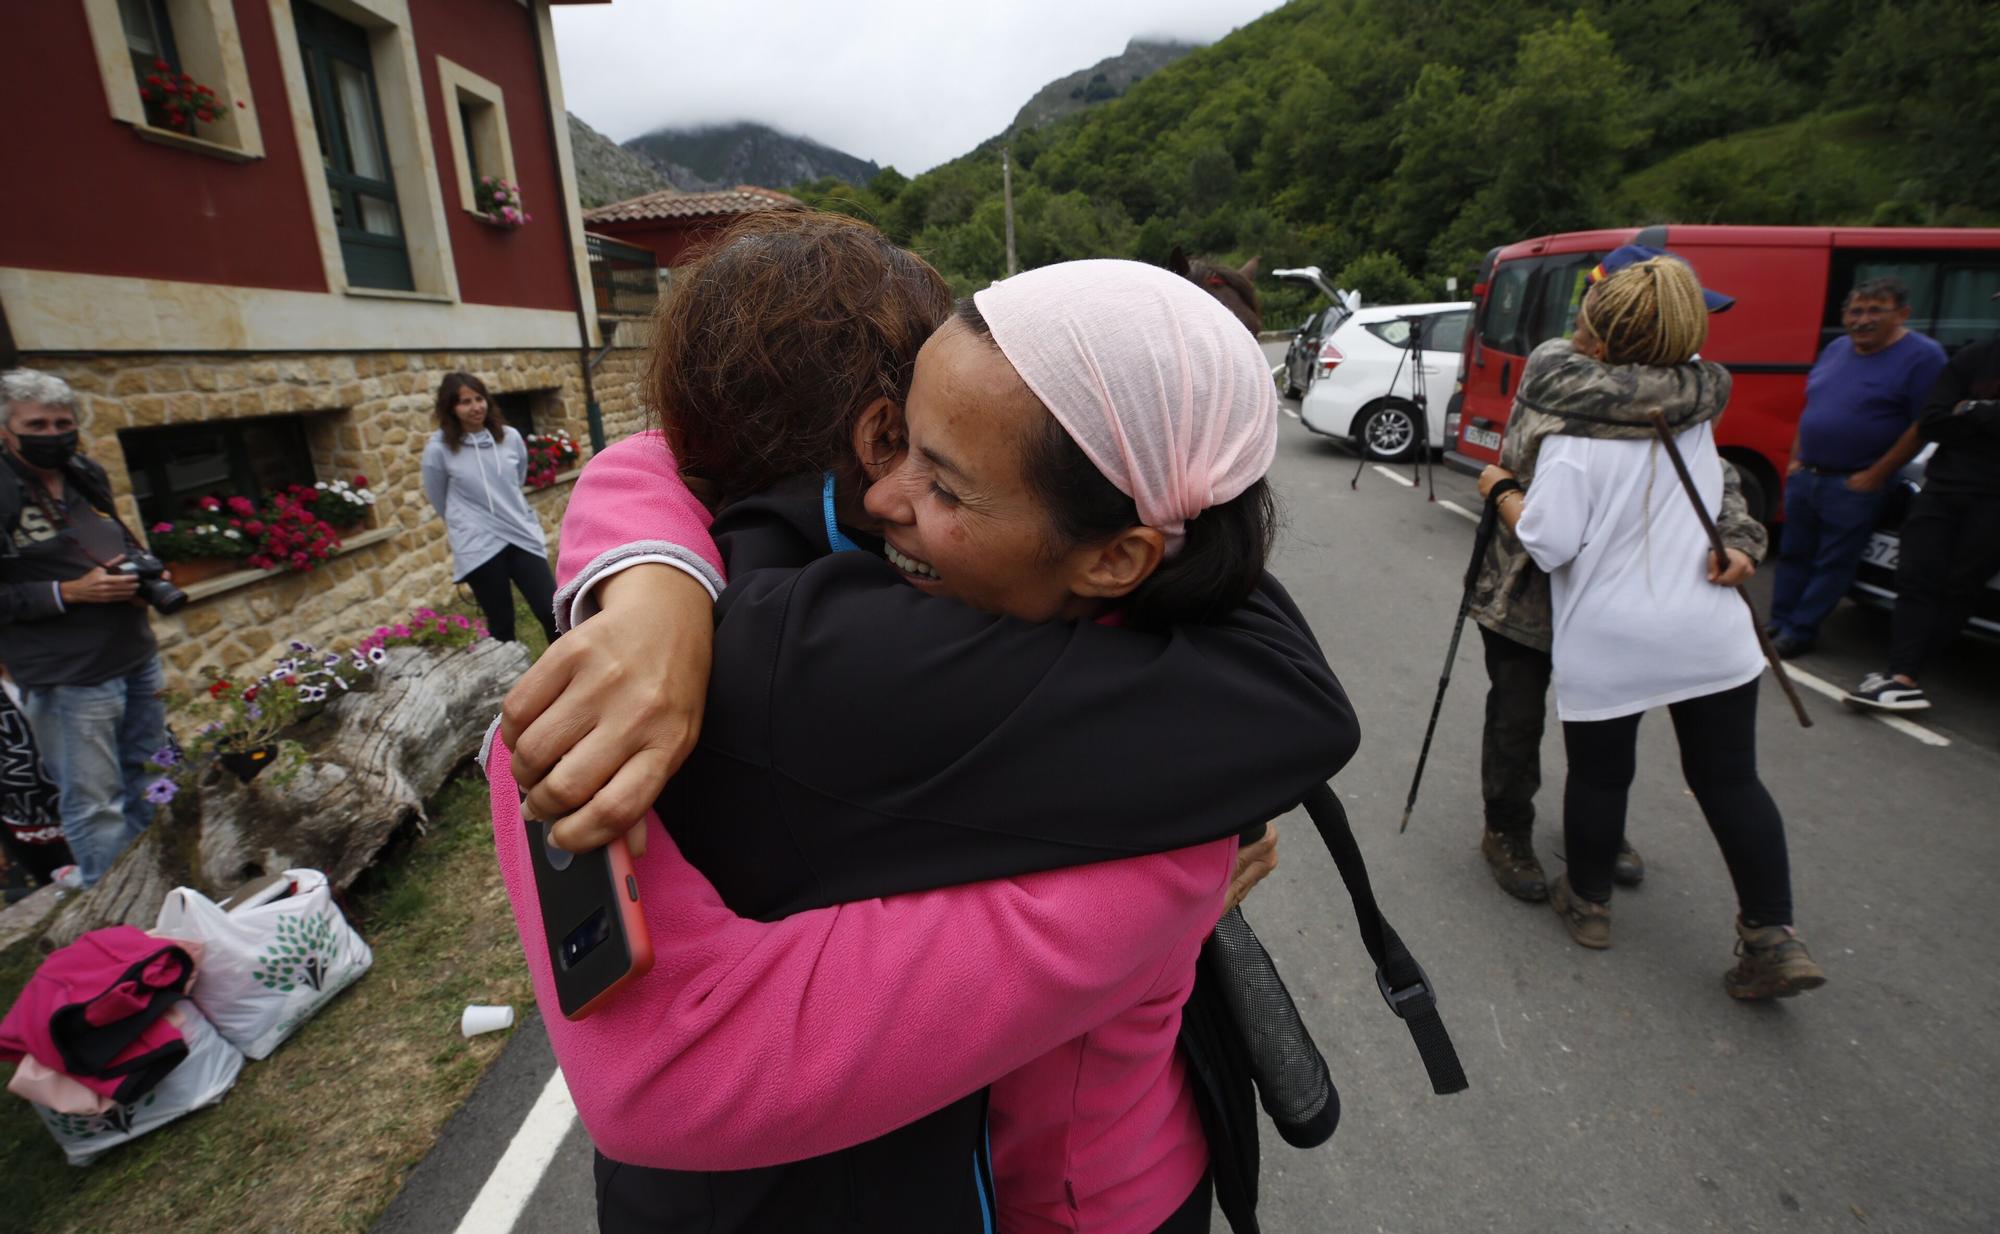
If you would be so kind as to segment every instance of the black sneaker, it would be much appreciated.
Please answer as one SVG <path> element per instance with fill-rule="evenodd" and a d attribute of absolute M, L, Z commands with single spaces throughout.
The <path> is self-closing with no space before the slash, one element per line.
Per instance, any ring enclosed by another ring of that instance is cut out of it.
<path fill-rule="evenodd" d="M 1813 644 L 1808 640 L 1788 634 L 1781 633 L 1771 638 L 1770 643 L 1773 651 L 1780 659 L 1793 659 L 1808 652 Z"/>
<path fill-rule="evenodd" d="M 1842 701 L 1852 707 L 1859 709 L 1893 712 L 1925 710 L 1931 706 L 1921 687 L 1901 682 L 1886 674 L 1870 673 L 1856 689 L 1845 693 Z"/>

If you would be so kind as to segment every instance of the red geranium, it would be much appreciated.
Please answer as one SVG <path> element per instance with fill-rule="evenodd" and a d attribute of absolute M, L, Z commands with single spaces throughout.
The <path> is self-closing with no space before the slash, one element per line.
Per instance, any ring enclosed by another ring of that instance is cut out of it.
<path fill-rule="evenodd" d="M 231 688 L 231 683 L 225 680 L 217 680 L 208 687 L 208 693 L 211 698 L 219 697 L 221 693 Z"/>

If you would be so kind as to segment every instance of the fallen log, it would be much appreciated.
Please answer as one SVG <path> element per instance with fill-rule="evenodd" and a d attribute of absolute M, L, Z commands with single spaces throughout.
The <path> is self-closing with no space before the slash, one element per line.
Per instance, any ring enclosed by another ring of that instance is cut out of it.
<path fill-rule="evenodd" d="M 190 885 L 217 899 L 245 881 L 288 868 L 322 869 L 337 889 L 345 889 L 366 869 L 400 826 L 423 815 L 423 802 L 436 793 L 453 771 L 474 755 L 506 692 L 531 663 L 521 643 L 484 640 L 458 650 L 395 647 L 358 687 L 334 699 L 317 716 L 284 735 L 304 747 L 306 763 L 286 783 L 266 774 L 245 783 L 216 768 L 192 791 L 184 791 L 128 849 L 95 887 L 64 902 L 44 938 L 44 947 L 63 946 L 91 929 L 122 923 L 150 929 L 167 894 L 176 886 Z"/>

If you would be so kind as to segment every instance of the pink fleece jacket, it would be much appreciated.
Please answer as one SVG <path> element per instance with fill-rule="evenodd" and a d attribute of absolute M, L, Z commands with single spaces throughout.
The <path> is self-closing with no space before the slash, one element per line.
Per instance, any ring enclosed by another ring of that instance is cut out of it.
<path fill-rule="evenodd" d="M 1149 1234 L 1175 1209 L 1206 1168 L 1207 1152 L 1176 1038 L 1197 952 L 1219 913 L 1234 860 L 1234 839 L 1165 854 L 812 910 L 769 924 L 736 918 L 650 815 L 648 852 L 636 862 L 657 961 L 652 971 L 597 1015 L 576 1024 L 557 1010 L 508 751 L 497 741 L 488 764 L 498 856 L 551 1040 L 588 1131 L 606 1155 L 635 1164 L 686 1169 L 741 1169 L 818 1155 L 876 1137 L 991 1083 L 992 1143 L 1002 1230 Z M 649 434 L 611 446 L 588 465 L 565 515 L 558 576 L 569 586 L 637 541 L 678 544 L 716 562 L 704 512 L 686 493 L 663 441 Z"/>

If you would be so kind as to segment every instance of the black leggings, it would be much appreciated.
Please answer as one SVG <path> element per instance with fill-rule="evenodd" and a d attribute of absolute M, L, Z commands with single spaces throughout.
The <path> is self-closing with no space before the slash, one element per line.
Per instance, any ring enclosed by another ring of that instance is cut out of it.
<path fill-rule="evenodd" d="M 556 638 L 553 614 L 555 583 L 546 559 L 512 545 L 507 546 L 463 577 L 485 617 L 492 637 L 501 641 L 513 641 L 515 637 L 515 609 L 510 585 L 517 586 L 551 642 Z"/>
<path fill-rule="evenodd" d="M 1757 774 L 1755 744 L 1757 680 L 1743 686 L 1669 705 L 1686 782 L 1695 796 L 1728 867 L 1745 923 L 1755 927 L 1793 923 L 1788 857 L 1782 817 Z M 1569 769 L 1564 794 L 1564 829 L 1570 886 L 1584 899 L 1603 904 L 1611 898 L 1613 864 L 1624 835 L 1629 787 L 1635 775 L 1636 738 L 1642 713 L 1608 720 L 1562 723 Z"/>

